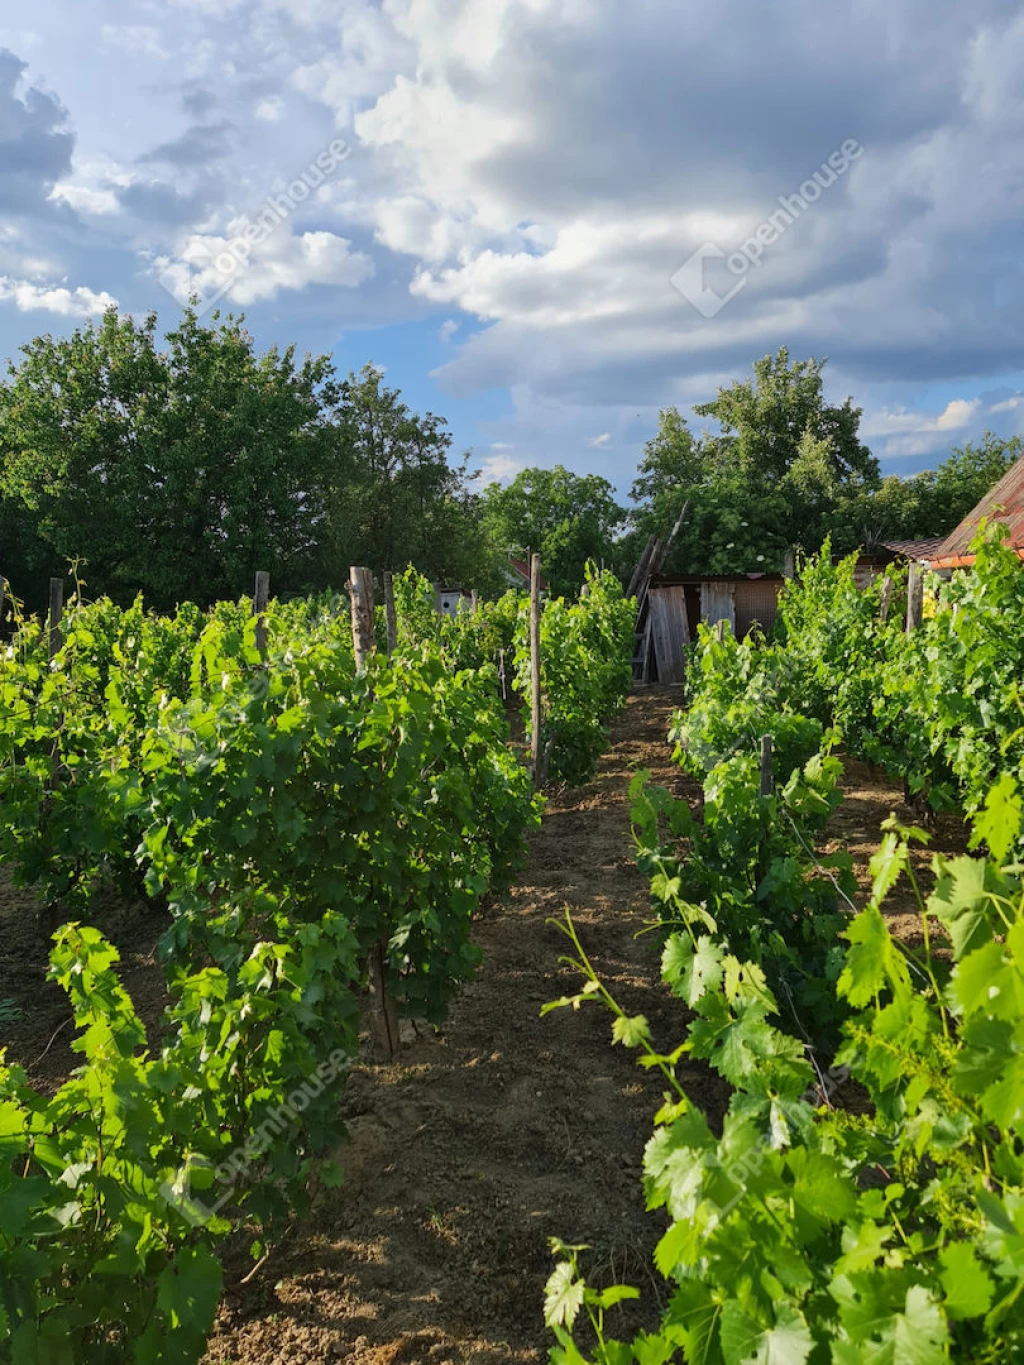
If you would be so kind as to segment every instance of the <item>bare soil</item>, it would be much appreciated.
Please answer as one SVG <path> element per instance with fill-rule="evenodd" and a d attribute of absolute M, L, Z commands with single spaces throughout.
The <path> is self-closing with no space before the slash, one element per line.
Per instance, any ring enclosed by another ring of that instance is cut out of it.
<path fill-rule="evenodd" d="M 637 767 L 651 767 L 656 781 L 685 790 L 664 738 L 679 693 L 667 690 L 632 696 L 594 781 L 583 788 L 554 792 L 515 890 L 480 919 L 477 936 L 486 962 L 459 998 L 441 1035 L 415 1041 L 392 1066 L 360 1066 L 349 1079 L 344 1102 L 349 1138 L 339 1153 L 346 1177 L 250 1285 L 228 1292 L 208 1354 L 210 1365 L 343 1361 L 367 1365 L 428 1362 L 488 1365 L 546 1360 L 548 1341 L 542 1323 L 543 1287 L 553 1265 L 548 1237 L 590 1244 L 586 1262 L 598 1282 L 619 1278 L 652 1286 L 644 1308 L 622 1313 L 620 1330 L 634 1331 L 657 1312 L 650 1253 L 664 1225 L 644 1209 L 639 1167 L 663 1088 L 625 1050 L 611 1046 L 610 1016 L 597 1006 L 539 1016 L 543 1003 L 578 990 L 580 977 L 558 959 L 570 945 L 549 921 L 569 909 L 587 951 L 608 986 L 630 1012 L 645 1012 L 660 1043 L 680 1041 L 680 1013 L 659 981 L 657 952 L 651 937 L 635 937 L 649 919 L 648 887 L 633 863 L 625 788 Z M 720 1115 L 728 1094 L 717 1078 L 694 1066 L 691 1082 L 696 1099 Z"/>
<path fill-rule="evenodd" d="M 29 890 L 15 888 L 5 870 L 0 867 L 0 1046 L 7 1047 L 7 1062 L 22 1064 L 36 1090 L 52 1095 L 82 1059 L 70 1047 L 74 1035 L 67 995 L 58 985 L 47 980 L 50 940 L 38 898 Z M 123 901 L 112 895 L 100 895 L 89 920 L 120 950 L 119 975 L 152 1042 L 159 1038 L 160 1022 L 167 999 L 164 969 L 156 959 L 156 944 L 168 921 L 168 916 L 147 903 Z"/>
<path fill-rule="evenodd" d="M 666 735 L 679 690 L 650 688 L 631 696 L 594 781 L 583 788 L 553 791 L 518 884 L 505 900 L 484 910 L 476 934 L 486 960 L 440 1033 L 411 1038 L 394 1064 L 356 1066 L 342 1100 L 349 1138 L 337 1154 L 346 1174 L 342 1187 L 322 1192 L 314 1209 L 244 1284 L 248 1265 L 229 1256 L 226 1293 L 206 1359 L 207 1365 L 304 1365 L 339 1361 L 362 1365 L 499 1365 L 546 1360 L 549 1341 L 542 1324 L 542 1290 L 552 1265 L 548 1237 L 589 1244 L 585 1265 L 594 1284 L 624 1280 L 644 1287 L 642 1305 L 617 1308 L 616 1335 L 650 1325 L 664 1292 L 651 1268 L 651 1251 L 665 1224 L 644 1209 L 639 1167 L 663 1087 L 629 1052 L 611 1045 L 610 1016 L 596 1005 L 539 1016 L 542 1004 L 579 988 L 578 974 L 558 960 L 570 945 L 552 923 L 569 910 L 598 973 L 628 1011 L 647 1015 L 659 1046 L 678 1043 L 686 1019 L 660 982 L 654 936 L 638 936 L 650 918 L 647 884 L 633 863 L 626 790 L 637 767 L 681 796 L 698 794 L 673 763 Z M 33 896 L 13 889 L 0 872 L 0 995 L 20 1011 L 12 1021 L 0 1012 L 0 1037 L 37 1086 L 52 1092 L 75 1066 L 66 998 L 48 982 Z M 912 821 L 899 789 L 881 771 L 848 760 L 843 804 L 831 819 L 827 848 L 848 847 L 863 892 L 886 815 Z M 108 905 L 98 922 L 121 949 L 123 978 L 153 1038 L 165 996 L 154 947 L 165 921 L 143 907 Z M 690 1095 L 718 1123 L 729 1097 L 722 1081 L 694 1063 L 682 1076 Z M 890 902 L 894 930 L 911 940 L 919 929 L 910 888 L 900 887 Z M 966 847 L 962 822 L 942 816 L 932 846 L 952 854 Z M 930 851 L 914 857 L 925 884 Z"/>
<path fill-rule="evenodd" d="M 904 826 L 921 826 L 921 815 L 904 801 L 902 785 L 895 782 L 881 768 L 844 756 L 843 801 L 830 818 L 824 851 L 831 852 L 844 849 L 851 854 L 859 889 L 858 904 L 866 902 L 872 880 L 869 864 L 881 841 L 883 822 L 892 814 Z M 942 813 L 928 818 L 928 844 L 911 843 L 911 862 L 914 878 L 922 895 L 927 896 L 934 883 L 931 865 L 933 853 L 957 856 L 967 851 L 968 830 L 962 817 L 955 813 Z M 913 948 L 922 945 L 921 925 L 914 888 L 904 875 L 887 897 L 883 907 L 891 933 Z"/>

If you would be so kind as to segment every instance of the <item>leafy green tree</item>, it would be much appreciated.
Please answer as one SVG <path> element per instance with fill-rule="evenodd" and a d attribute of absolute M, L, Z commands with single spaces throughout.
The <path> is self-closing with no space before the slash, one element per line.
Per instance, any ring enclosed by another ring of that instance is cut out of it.
<path fill-rule="evenodd" d="M 636 533 L 631 549 L 638 552 L 649 533 L 664 535 L 685 501 L 688 511 L 667 567 L 682 571 L 719 573 L 780 569 L 785 551 L 795 543 L 816 549 L 831 526 L 835 508 L 854 495 L 878 485 L 878 463 L 858 438 L 860 411 L 848 399 L 841 407 L 825 403 L 821 376 L 824 360 L 791 361 L 786 348 L 755 362 L 753 378 L 720 389 L 716 398 L 693 409 L 699 417 L 715 419 L 720 430 L 695 436 L 675 408 L 662 411 L 657 435 L 648 443 L 630 496 L 638 506 L 630 518 Z"/>
<path fill-rule="evenodd" d="M 721 434 L 714 442 L 715 463 L 718 473 L 742 478 L 757 492 L 771 491 L 788 475 L 801 453 L 802 443 L 807 433 L 820 444 L 822 455 L 837 489 L 849 490 L 877 485 L 879 464 L 857 435 L 861 413 L 848 398 L 841 407 L 825 404 L 821 374 L 826 360 L 812 359 L 790 362 L 788 350 L 783 346 L 775 356 L 768 355 L 753 363 L 754 378 L 720 389 L 716 399 L 693 408 L 698 416 L 714 418 L 721 426 Z"/>
<path fill-rule="evenodd" d="M 387 570 L 413 563 L 434 580 L 474 584 L 487 580 L 489 561 L 479 529 L 480 503 L 462 465 L 448 463 L 451 440 L 442 417 L 412 413 L 372 366 L 339 384 L 329 358 L 307 356 L 299 363 L 292 348 L 258 353 L 241 319 L 215 317 L 205 325 L 190 308 L 160 347 L 155 314 L 140 322 L 112 311 L 63 340 L 44 335 L 28 343 L 0 386 L 0 569 L 31 606 L 40 606 L 48 574 L 68 559 L 80 560 L 89 592 L 127 601 L 140 589 L 154 606 L 236 597 L 250 587 L 256 569 L 269 569 L 276 593 L 343 583 L 353 562 Z"/>
<path fill-rule="evenodd" d="M 0 494 L 0 573 L 10 585 L 8 591 L 16 594 L 29 612 L 39 612 L 45 607 L 49 577 L 62 574 L 67 568 L 39 533 L 36 516 L 18 499 L 5 498 Z M 5 624 L 9 629 L 14 613 L 5 594 L 5 605 L 0 617 L 0 634 Z"/>
<path fill-rule="evenodd" d="M 44 335 L 27 344 L 0 391 L 0 488 L 35 515 L 40 534 L 56 556 L 84 559 L 90 589 L 125 599 L 141 587 L 157 605 L 238 596 L 258 568 L 270 569 L 278 588 L 305 586 L 316 569 L 316 528 L 323 515 L 322 477 L 332 453 L 331 413 L 338 399 L 329 362 L 323 357 L 296 362 L 293 349 L 257 354 L 253 339 L 234 318 L 203 325 L 191 309 L 166 337 L 167 350 L 158 350 L 155 314 L 140 323 L 110 310 L 97 325 L 90 324 L 63 340 Z"/>
<path fill-rule="evenodd" d="M 556 594 L 573 594 L 583 585 L 587 560 L 605 562 L 617 559 L 615 536 L 625 521 L 626 511 L 615 502 L 613 486 L 600 475 L 576 475 L 559 464 L 552 469 L 530 468 L 521 471 L 507 487 L 492 484 L 483 495 L 483 524 L 489 540 L 499 551 L 525 556 L 533 551 L 541 554 L 544 574 Z"/>
<path fill-rule="evenodd" d="M 835 543 L 849 549 L 861 546 L 872 548 L 887 540 L 928 538 L 947 535 L 966 517 L 1001 477 L 1024 453 L 1024 441 L 1021 437 L 1003 438 L 987 431 L 978 442 L 956 447 L 935 470 L 924 470 L 908 478 L 893 476 L 884 479 L 877 490 L 860 494 L 839 511 L 836 520 Z"/>
<path fill-rule="evenodd" d="M 445 419 L 429 412 L 421 416 L 411 411 L 401 398 L 400 390 L 383 385 L 383 372 L 369 364 L 342 384 L 338 433 L 338 452 L 329 497 L 325 552 L 336 573 L 353 563 L 364 563 L 378 569 L 400 570 L 411 563 L 433 580 L 455 585 L 476 585 L 487 572 L 487 559 L 478 533 L 479 499 L 468 485 L 465 459 L 457 466 L 448 462 L 452 439 Z"/>

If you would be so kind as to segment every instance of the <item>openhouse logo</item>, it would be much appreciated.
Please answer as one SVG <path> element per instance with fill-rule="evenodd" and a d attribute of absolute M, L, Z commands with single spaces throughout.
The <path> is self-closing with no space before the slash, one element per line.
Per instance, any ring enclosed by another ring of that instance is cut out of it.
<path fill-rule="evenodd" d="M 769 215 L 741 245 L 729 253 L 713 242 L 704 242 L 671 276 L 670 283 L 705 319 L 713 318 L 746 286 L 749 269 L 761 266 L 765 250 L 777 242 L 788 229 L 839 180 L 865 151 L 857 139 L 846 139 L 794 193 L 778 197 L 779 208 Z M 726 269 L 735 280 L 722 294 L 706 282 L 706 262 L 724 259 Z"/>

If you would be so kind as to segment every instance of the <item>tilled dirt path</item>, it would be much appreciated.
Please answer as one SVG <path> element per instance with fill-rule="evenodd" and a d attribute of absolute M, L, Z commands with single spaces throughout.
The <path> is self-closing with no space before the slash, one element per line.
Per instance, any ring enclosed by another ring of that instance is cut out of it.
<path fill-rule="evenodd" d="M 596 1006 L 538 1017 L 543 1003 L 577 989 L 578 977 L 557 960 L 568 944 L 547 921 L 568 907 L 605 982 L 631 1012 L 645 1012 L 660 1043 L 680 1041 L 680 1013 L 658 980 L 657 952 L 651 937 L 635 938 L 648 917 L 648 889 L 632 858 L 626 791 L 634 770 L 649 766 L 656 781 L 682 792 L 684 782 L 665 739 L 678 692 L 646 691 L 631 698 L 593 783 L 552 797 L 515 890 L 482 918 L 477 936 L 487 960 L 458 1001 L 441 1038 L 413 1042 L 395 1065 L 357 1069 L 344 1097 L 351 1141 L 339 1153 L 347 1174 L 343 1187 L 325 1193 L 316 1211 L 246 1287 L 229 1290 L 207 1358 L 211 1365 L 303 1365 L 332 1361 L 495 1365 L 546 1360 L 548 1340 L 542 1325 L 542 1288 L 553 1264 L 546 1239 L 553 1234 L 592 1246 L 587 1263 L 601 1283 L 619 1277 L 649 1286 L 645 1303 L 617 1324 L 624 1331 L 639 1327 L 658 1305 L 649 1265 L 661 1220 L 644 1211 L 639 1165 L 662 1088 L 624 1049 L 610 1046 L 610 1016 Z M 695 1071 L 690 1082 L 694 1098 L 720 1113 L 725 1092 L 713 1079 Z"/>

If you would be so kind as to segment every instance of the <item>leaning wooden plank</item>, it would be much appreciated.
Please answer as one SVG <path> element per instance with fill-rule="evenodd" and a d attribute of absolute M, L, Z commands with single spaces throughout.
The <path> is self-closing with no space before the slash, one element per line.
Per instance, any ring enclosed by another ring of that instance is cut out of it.
<path fill-rule="evenodd" d="M 685 668 L 684 650 L 689 638 L 684 589 L 678 585 L 666 587 L 652 588 L 650 594 L 650 615 L 652 623 L 652 636 L 658 680 L 662 683 L 680 683 L 684 680 Z"/>

